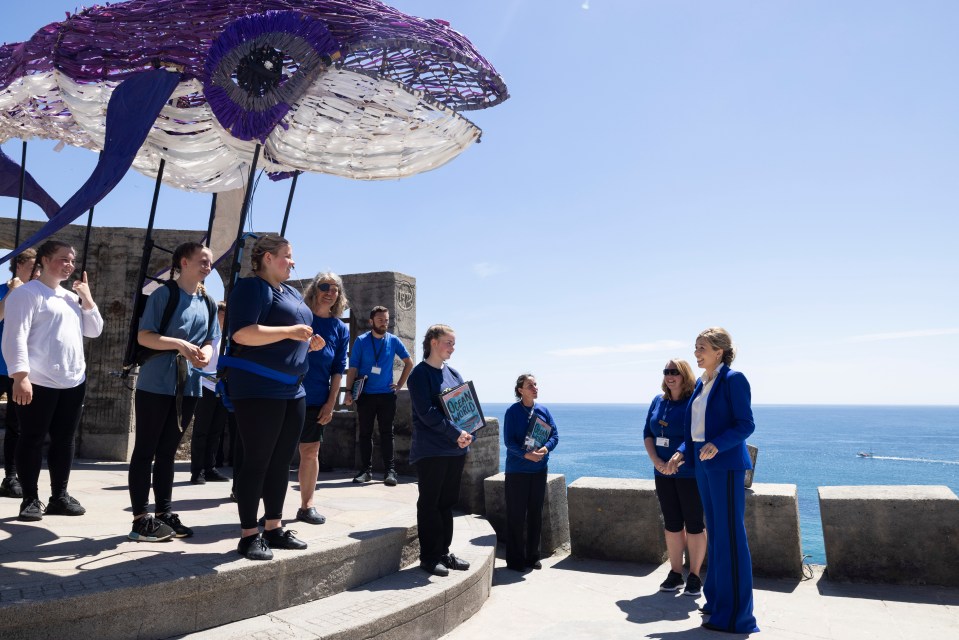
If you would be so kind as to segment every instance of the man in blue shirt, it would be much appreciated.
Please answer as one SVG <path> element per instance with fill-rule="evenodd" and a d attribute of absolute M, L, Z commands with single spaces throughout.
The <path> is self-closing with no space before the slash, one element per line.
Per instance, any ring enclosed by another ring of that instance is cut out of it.
<path fill-rule="evenodd" d="M 361 469 L 352 481 L 356 483 L 372 481 L 373 421 L 379 424 L 381 450 L 384 468 L 384 484 L 394 487 L 397 483 L 394 461 L 394 443 L 393 422 L 396 410 L 396 391 L 404 386 L 413 367 L 413 362 L 407 350 L 398 337 L 387 332 L 390 318 L 389 310 L 382 306 L 375 306 L 370 313 L 371 330 L 359 336 L 353 344 L 347 376 L 344 404 L 348 406 L 353 403 L 352 389 L 357 378 L 365 378 L 363 389 L 356 400 L 361 458 Z M 393 363 L 396 356 L 404 362 L 404 368 L 397 382 L 393 383 Z"/>

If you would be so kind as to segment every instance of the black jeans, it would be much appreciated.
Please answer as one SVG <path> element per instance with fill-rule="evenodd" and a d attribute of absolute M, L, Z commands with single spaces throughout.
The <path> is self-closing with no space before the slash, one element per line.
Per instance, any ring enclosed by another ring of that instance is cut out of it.
<path fill-rule="evenodd" d="M 228 413 L 222 402 L 215 392 L 204 387 L 196 407 L 192 433 L 191 450 L 191 475 L 213 470 L 215 466 L 216 458 L 227 423 Z"/>
<path fill-rule="evenodd" d="M 542 515 L 546 489 L 547 471 L 535 473 L 505 473 L 507 547 L 506 554 L 507 566 L 521 568 L 541 559 L 540 545 L 542 526 Z M 524 543 L 524 526 L 526 534 Z"/>
<path fill-rule="evenodd" d="M 241 465 L 234 469 L 234 491 L 237 499 L 241 528 L 252 529 L 257 526 L 257 508 L 262 497 L 266 519 L 278 519 L 282 517 L 283 505 L 288 486 L 289 465 L 297 448 L 305 416 L 305 398 L 291 400 L 279 399 L 233 399 L 238 432 L 243 452 Z"/>
<path fill-rule="evenodd" d="M 417 520 L 421 562 L 437 563 L 441 556 L 448 554 L 453 535 L 453 508 L 458 502 L 462 472 L 465 464 L 465 455 L 454 455 L 423 458 L 416 462 L 418 477 L 419 496 L 417 503 Z"/>
<path fill-rule="evenodd" d="M 372 394 L 363 393 L 356 402 L 359 426 L 359 440 L 361 456 L 361 470 L 372 470 L 373 436 L 374 420 L 379 426 L 381 452 L 385 473 L 394 470 L 394 442 L 393 423 L 396 411 L 397 394 L 392 393 Z"/>
<path fill-rule="evenodd" d="M 4 388 L 7 398 L 7 408 L 5 420 L 4 453 L 4 468 L 6 477 L 14 477 L 17 475 L 16 470 L 16 448 L 20 433 L 20 429 L 14 402 L 12 389 L 14 380 L 8 376 L 4 376 Z"/>
<path fill-rule="evenodd" d="M 51 497 L 59 497 L 66 493 L 75 449 L 75 435 L 80 421 L 86 386 L 85 382 L 71 389 L 55 389 L 32 384 L 33 398 L 29 405 L 15 405 L 20 427 L 20 439 L 16 453 L 16 463 L 25 499 L 39 498 L 38 484 L 42 461 L 42 449 L 45 438 L 49 432 L 50 442 L 47 458 L 51 484 Z"/>
<path fill-rule="evenodd" d="M 155 514 L 169 513 L 172 508 L 172 490 L 174 478 L 174 463 L 178 445 L 195 409 L 198 398 L 186 396 L 182 399 L 181 414 L 182 423 L 177 425 L 176 396 L 143 391 L 138 389 L 135 393 L 135 412 L 136 418 L 135 441 L 128 474 L 129 491 L 133 515 L 138 516 L 147 512 L 151 482 L 151 474 L 155 503 Z"/>

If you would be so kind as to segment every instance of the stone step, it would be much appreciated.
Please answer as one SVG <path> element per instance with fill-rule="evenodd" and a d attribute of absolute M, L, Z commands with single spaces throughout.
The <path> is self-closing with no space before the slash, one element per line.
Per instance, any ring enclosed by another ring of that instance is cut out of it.
<path fill-rule="evenodd" d="M 418 640 L 430 640 L 447 634 L 478 611 L 489 597 L 494 566 L 496 538 L 492 528 L 485 519 L 470 515 L 456 517 L 452 552 L 471 563 L 468 571 L 451 571 L 449 577 L 436 577 L 425 572 L 415 563 L 398 572 L 329 597 L 215 628 L 179 637 L 185 640 L 239 640 L 246 638 L 350 640 L 373 638 L 414 638 Z"/>

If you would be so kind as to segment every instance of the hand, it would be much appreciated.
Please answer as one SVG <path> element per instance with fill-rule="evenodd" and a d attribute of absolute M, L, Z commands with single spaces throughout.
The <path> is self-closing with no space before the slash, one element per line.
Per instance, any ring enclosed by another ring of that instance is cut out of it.
<path fill-rule="evenodd" d="M 344 403 L 343 401 L 344 406 L 351 406 L 353 403 L 353 397 L 351 391 L 347 390 L 345 393 L 344 398 Z"/>
<path fill-rule="evenodd" d="M 321 408 L 318 415 L 317 420 L 317 424 L 321 425 L 325 425 L 330 423 L 332 419 L 333 413 L 333 403 L 327 401 Z"/>
<path fill-rule="evenodd" d="M 673 475 L 677 473 L 679 468 L 684 462 L 684 457 L 682 453 L 676 452 L 667 463 L 663 472 L 666 475 Z"/>
<path fill-rule="evenodd" d="M 90 307 L 94 306 L 89 286 L 87 272 L 84 271 L 80 280 L 74 281 L 72 287 L 74 291 L 80 298 L 82 303 Z"/>
<path fill-rule="evenodd" d="M 711 443 L 707 443 L 701 448 L 700 452 L 699 459 L 703 461 L 711 459 L 718 453 L 717 447 Z"/>
<path fill-rule="evenodd" d="M 288 338 L 297 341 L 301 341 L 303 342 L 310 341 L 313 335 L 313 330 L 311 326 L 303 324 L 288 326 Z"/>
<path fill-rule="evenodd" d="M 654 467 L 654 469 L 660 473 L 665 473 L 666 465 L 667 463 L 657 456 L 652 460 Z"/>
<path fill-rule="evenodd" d="M 23 283 L 18 277 L 14 276 L 10 282 L 9 284 L 9 288 L 11 291 L 16 288 L 22 285 Z"/>
<path fill-rule="evenodd" d="M 199 354 L 196 359 L 192 364 L 196 367 L 201 369 L 205 367 L 210 363 L 211 357 L 208 357 L 206 350 L 199 348 Z"/>
<path fill-rule="evenodd" d="M 177 351 L 186 358 L 189 362 L 195 366 L 200 358 L 202 358 L 202 352 L 201 348 L 185 340 L 179 340 L 177 346 Z"/>
<path fill-rule="evenodd" d="M 473 440 L 473 436 L 463 430 L 457 440 L 457 443 L 460 448 L 466 448 L 471 444 Z"/>
<path fill-rule="evenodd" d="M 542 450 L 533 450 L 525 453 L 524 458 L 529 460 L 533 462 L 540 462 L 543 458 L 545 454 L 540 451 Z"/>
<path fill-rule="evenodd" d="M 309 340 L 309 352 L 317 351 L 322 349 L 326 346 L 326 342 L 323 337 L 317 334 L 313 334 Z"/>
<path fill-rule="evenodd" d="M 32 385 L 27 375 L 13 382 L 13 399 L 16 404 L 23 405 L 27 405 L 31 403 L 33 398 Z"/>

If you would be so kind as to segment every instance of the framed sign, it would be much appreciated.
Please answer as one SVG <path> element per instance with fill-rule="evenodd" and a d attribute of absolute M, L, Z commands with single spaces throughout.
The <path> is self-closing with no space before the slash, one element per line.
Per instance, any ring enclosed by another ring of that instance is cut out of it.
<path fill-rule="evenodd" d="M 447 417 L 454 425 L 470 434 L 485 426 L 486 422 L 472 382 L 468 381 L 458 386 L 441 393 L 439 397 L 442 408 Z"/>

